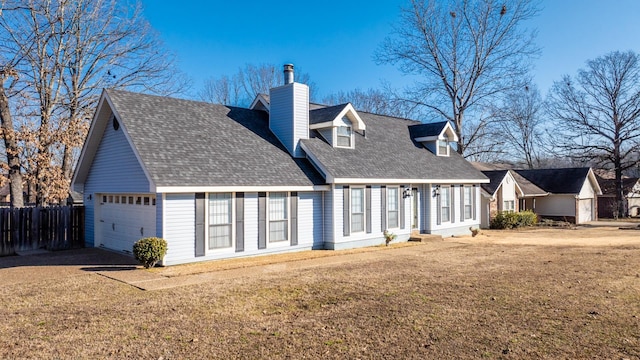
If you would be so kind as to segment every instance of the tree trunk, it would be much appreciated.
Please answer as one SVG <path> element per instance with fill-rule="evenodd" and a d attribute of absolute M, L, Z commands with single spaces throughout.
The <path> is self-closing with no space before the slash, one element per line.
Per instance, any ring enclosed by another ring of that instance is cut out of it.
<path fill-rule="evenodd" d="M 616 218 L 621 217 L 626 217 L 627 215 L 623 186 L 622 177 L 621 160 L 619 155 L 615 157 L 614 163 L 615 169 L 615 199 L 616 211 L 613 215 L 617 214 Z"/>
<path fill-rule="evenodd" d="M 19 151 L 16 138 L 7 95 L 4 86 L 4 74 L 0 74 L 0 102 L 0 118 L 6 152 L 7 162 L 9 169 L 10 193 L 10 201 L 12 207 L 24 207 L 23 192 L 23 187 Z"/>
<path fill-rule="evenodd" d="M 463 118 L 464 114 L 461 111 L 456 114 L 455 119 L 455 128 L 456 136 L 458 137 L 457 146 L 457 152 L 461 155 L 465 154 L 464 153 L 464 140 L 462 134 L 462 126 Z"/>

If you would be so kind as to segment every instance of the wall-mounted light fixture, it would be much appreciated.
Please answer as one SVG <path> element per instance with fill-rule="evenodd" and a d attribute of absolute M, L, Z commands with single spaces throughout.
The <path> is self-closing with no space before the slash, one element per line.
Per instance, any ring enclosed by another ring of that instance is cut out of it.
<path fill-rule="evenodd" d="M 436 197 L 440 195 L 440 185 L 435 185 L 433 191 L 433 197 Z"/>
<path fill-rule="evenodd" d="M 91 194 L 88 196 L 88 200 L 91 200 L 92 199 L 92 195 Z"/>
<path fill-rule="evenodd" d="M 411 196 L 412 194 L 411 189 L 409 188 L 405 188 L 405 189 L 402 194 L 403 198 L 407 198 Z"/>

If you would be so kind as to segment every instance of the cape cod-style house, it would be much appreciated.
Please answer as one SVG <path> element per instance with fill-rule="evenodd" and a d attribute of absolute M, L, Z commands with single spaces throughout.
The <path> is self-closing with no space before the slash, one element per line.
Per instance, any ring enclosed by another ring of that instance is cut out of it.
<path fill-rule="evenodd" d="M 350 103 L 329 107 L 309 103 L 309 87 L 293 81 L 293 65 L 285 65 L 285 84 L 270 90 L 270 94 L 258 95 L 249 109 L 105 89 L 98 105 L 72 181 L 73 189 L 84 193 L 87 245 L 130 252 L 135 241 L 142 237 L 157 236 L 168 240 L 168 250 L 162 264 L 167 265 L 198 261 L 310 249 L 339 249 L 384 244 L 383 230 L 388 230 L 405 242 L 413 231 L 446 236 L 468 234 L 480 224 L 480 185 L 489 180 L 449 146 L 457 138 L 449 123 L 423 124 L 415 121 L 357 111 Z"/>

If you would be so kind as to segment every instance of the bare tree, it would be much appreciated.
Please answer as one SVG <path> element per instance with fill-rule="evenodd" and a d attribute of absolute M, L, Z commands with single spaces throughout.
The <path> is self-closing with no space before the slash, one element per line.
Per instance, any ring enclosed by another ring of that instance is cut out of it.
<path fill-rule="evenodd" d="M 603 166 L 614 169 L 615 175 L 615 195 L 618 213 L 622 215 L 626 214 L 622 184 L 623 172 L 640 166 L 640 55 L 632 51 L 624 52 L 616 51 L 587 62 L 587 68 L 579 70 L 575 79 L 565 75 L 561 81 L 555 82 L 549 94 L 548 105 L 549 114 L 555 120 L 556 145 L 575 160 L 582 161 L 594 161 Z"/>
<path fill-rule="evenodd" d="M 323 104 L 332 105 L 342 104 L 348 102 L 352 104 L 355 109 L 376 114 L 406 118 L 413 118 L 417 117 L 416 109 L 409 103 L 399 100 L 391 90 L 382 90 L 371 88 L 367 90 L 356 89 L 346 92 L 342 91 L 325 96 L 322 100 Z"/>
<path fill-rule="evenodd" d="M 452 123 L 459 138 L 457 149 L 460 154 L 464 154 L 466 148 L 472 146 L 477 137 L 463 135 L 464 124 L 466 112 L 485 105 L 497 95 L 521 85 L 520 80 L 524 78 L 530 67 L 530 60 L 538 51 L 533 42 L 536 33 L 523 30 L 523 23 L 536 15 L 538 10 L 534 0 L 481 0 L 477 1 L 459 0 L 411 0 L 410 5 L 402 9 L 400 19 L 394 27 L 393 36 L 386 39 L 374 56 L 377 62 L 398 65 L 402 72 L 419 76 L 419 80 L 405 92 L 405 100 L 425 108 Z"/>
<path fill-rule="evenodd" d="M 236 105 L 241 103 L 241 95 L 243 92 L 241 83 L 236 76 L 229 77 L 225 75 L 219 78 L 211 78 L 207 80 L 199 93 L 200 99 L 206 102 L 227 105 Z"/>
<path fill-rule="evenodd" d="M 8 0 L 0 18 L 0 51 L 17 60 L 15 69 L 20 76 L 22 90 L 19 94 L 27 105 L 20 112 L 22 139 L 29 155 L 26 160 L 27 177 L 35 182 L 37 203 L 41 204 L 66 198 L 73 165 L 86 134 L 93 111 L 102 88 L 108 87 L 167 94 L 182 90 L 187 84 L 174 67 L 172 55 L 164 50 L 161 43 L 147 22 L 141 17 L 141 2 L 109 0 L 63 0 L 54 2 L 31 0 L 23 1 Z"/>
<path fill-rule="evenodd" d="M 10 198 L 10 205 L 13 207 L 24 207 L 23 190 L 23 183 L 20 160 L 19 156 L 20 150 L 14 127 L 9 101 L 5 88 L 5 84 L 10 77 L 16 78 L 18 75 L 10 65 L 6 65 L 4 68 L 0 69 L 0 118 L 2 134 L 4 140 L 9 176 Z"/>
<path fill-rule="evenodd" d="M 498 129 L 499 136 L 509 147 L 508 153 L 511 153 L 514 158 L 523 161 L 530 170 L 539 166 L 540 157 L 539 152 L 542 147 L 542 138 L 544 122 L 544 118 L 542 115 L 542 100 L 539 91 L 535 85 L 527 85 L 522 88 L 513 90 L 506 93 L 498 106 L 494 107 L 492 116 Z"/>
<path fill-rule="evenodd" d="M 201 100 L 208 102 L 236 106 L 249 106 L 251 102 L 257 94 L 268 94 L 270 89 L 279 86 L 283 84 L 282 68 L 272 64 L 263 64 L 259 65 L 247 64 L 241 68 L 232 76 L 224 75 L 218 78 L 212 77 L 206 80 L 204 87 L 197 93 Z M 299 83 L 310 85 L 310 97 L 312 98 L 318 89 L 312 83 L 308 74 L 296 68 L 295 77 L 295 81 Z"/>

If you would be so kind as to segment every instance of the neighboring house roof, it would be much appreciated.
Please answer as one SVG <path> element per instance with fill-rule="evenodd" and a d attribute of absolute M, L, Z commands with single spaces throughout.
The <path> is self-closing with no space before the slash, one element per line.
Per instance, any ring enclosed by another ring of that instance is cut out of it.
<path fill-rule="evenodd" d="M 514 171 L 524 178 L 547 192 L 557 194 L 579 194 L 586 180 L 590 180 L 597 194 L 601 193 L 599 185 L 591 168 L 567 168 L 545 169 L 519 170 Z"/>
<path fill-rule="evenodd" d="M 527 179 L 522 176 L 516 171 L 511 171 L 512 175 L 522 191 L 523 197 L 534 197 L 547 196 L 548 192 L 542 189 Z"/>
<path fill-rule="evenodd" d="M 261 111 L 172 98 L 148 95 L 116 90 L 106 90 L 103 94 L 128 136 L 154 186 L 310 186 L 324 184 L 323 178 L 306 159 L 294 159 L 269 129 L 268 115 Z M 102 133 L 91 136 L 81 156 L 84 157 L 88 147 L 97 147 Z M 74 182 L 84 182 L 89 168 L 81 168 L 76 171 Z M 90 161 L 85 163 L 81 158 L 80 166 L 90 166 Z M 104 123 L 101 127 L 95 125 L 96 131 L 104 131 Z M 96 116 L 95 121 L 109 121 Z"/>
<path fill-rule="evenodd" d="M 327 176 L 328 180 L 337 182 L 350 180 L 365 179 L 370 182 L 377 179 L 412 180 L 412 182 L 450 181 L 454 182 L 468 180 L 475 182 L 487 182 L 487 178 L 456 152 L 451 150 L 451 156 L 437 156 L 412 139 L 409 128 L 414 125 L 420 125 L 420 122 L 362 112 L 358 113 L 366 125 L 366 136 L 359 133 L 354 133 L 354 140 L 355 144 L 353 149 L 334 147 L 318 137 L 302 140 L 302 147 L 305 151 Z"/>
<path fill-rule="evenodd" d="M 609 195 L 615 196 L 616 183 L 615 179 L 609 178 L 604 178 L 597 174 L 597 179 L 604 196 Z M 634 188 L 640 183 L 640 179 L 638 178 L 624 177 L 622 180 L 622 185 L 623 193 L 627 196 L 632 193 L 634 193 Z"/>
<path fill-rule="evenodd" d="M 500 186 L 503 180 L 509 171 L 507 170 L 495 170 L 491 171 L 481 171 L 491 182 L 483 184 L 480 187 L 490 195 L 494 195 L 497 190 Z"/>
<path fill-rule="evenodd" d="M 492 163 L 476 162 L 472 162 L 472 165 L 477 169 L 481 171 L 502 170 L 507 170 L 514 169 L 514 165 L 510 163 Z"/>

